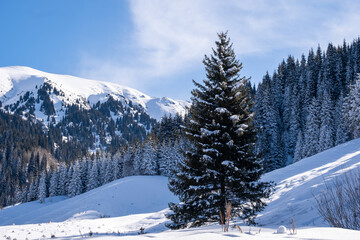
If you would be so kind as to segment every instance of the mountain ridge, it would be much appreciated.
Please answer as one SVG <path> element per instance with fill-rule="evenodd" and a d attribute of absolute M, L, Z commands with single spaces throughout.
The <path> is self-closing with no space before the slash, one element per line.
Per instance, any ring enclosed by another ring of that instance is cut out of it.
<path fill-rule="evenodd" d="M 55 94 L 50 97 L 55 109 L 55 119 L 58 123 L 62 116 L 61 111 L 63 105 L 77 105 L 81 108 L 88 109 L 99 101 L 102 102 L 107 101 L 110 96 L 127 104 L 131 103 L 140 106 L 153 118 L 159 120 L 165 115 L 174 115 L 179 114 L 185 116 L 186 108 L 190 104 L 186 101 L 180 100 L 176 100 L 166 97 L 151 97 L 144 93 L 132 88 L 113 83 L 82 78 L 69 75 L 65 75 L 49 73 L 23 66 L 10 66 L 8 67 L 0 67 L 0 99 L 3 107 L 14 104 L 28 92 L 35 92 L 37 88 L 46 83 L 55 89 L 60 90 L 63 94 Z M 42 119 L 45 123 L 48 116 L 43 116 L 39 111 L 35 111 L 36 118 Z"/>

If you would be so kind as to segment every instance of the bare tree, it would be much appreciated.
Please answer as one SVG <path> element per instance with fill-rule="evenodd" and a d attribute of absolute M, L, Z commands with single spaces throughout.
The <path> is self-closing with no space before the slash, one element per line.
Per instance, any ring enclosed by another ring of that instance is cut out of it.
<path fill-rule="evenodd" d="M 360 228 L 360 168 L 350 171 L 345 174 L 341 177 L 336 178 L 336 180 L 332 183 L 325 183 L 325 191 L 315 197 L 316 203 L 316 207 L 319 213 L 331 226 L 336 227 L 359 230 Z"/>

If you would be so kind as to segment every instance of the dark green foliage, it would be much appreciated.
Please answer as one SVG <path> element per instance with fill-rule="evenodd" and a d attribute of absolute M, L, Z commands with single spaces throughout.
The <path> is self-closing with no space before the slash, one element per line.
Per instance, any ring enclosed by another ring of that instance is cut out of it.
<path fill-rule="evenodd" d="M 156 131 L 156 133 L 158 137 L 158 141 L 161 142 L 166 141 L 164 142 L 174 141 L 179 138 L 182 137 L 181 128 L 182 123 L 183 125 L 183 119 L 181 116 L 177 115 L 175 116 L 164 116 L 161 120 Z"/>
<path fill-rule="evenodd" d="M 34 152 L 41 148 L 47 152 L 51 148 L 48 143 L 47 138 L 44 134 L 41 124 L 23 120 L 21 117 L 14 115 L 7 114 L 0 110 L 0 206 L 5 206 L 14 200 L 16 188 L 20 189 L 27 185 L 27 180 L 32 179 L 38 175 L 40 168 L 39 155 Z"/>
<path fill-rule="evenodd" d="M 194 82 L 196 88 L 192 92 L 192 104 L 189 115 L 189 121 L 184 130 L 186 138 L 190 141 L 191 146 L 185 153 L 186 160 L 180 164 L 179 169 L 174 177 L 170 179 L 169 187 L 172 192 L 179 196 L 180 204 L 169 203 L 169 207 L 174 212 L 167 216 L 173 221 L 168 226 L 174 229 L 179 228 L 200 226 L 206 222 L 221 221 L 226 222 L 219 216 L 225 217 L 226 202 L 232 202 L 232 216 L 236 215 L 252 224 L 255 216 L 265 205 L 262 199 L 268 197 L 270 184 L 258 181 L 262 173 L 262 165 L 255 155 L 256 131 L 253 122 L 253 114 L 251 110 L 253 103 L 250 95 L 251 87 L 247 79 L 238 75 L 243 66 L 236 58 L 230 42 L 225 33 L 220 33 L 215 49 L 210 57 L 206 56 L 203 62 L 205 66 L 207 79 L 203 85 Z"/>
<path fill-rule="evenodd" d="M 286 61 L 281 62 L 278 68 L 272 76 L 266 75 L 258 87 L 256 93 L 255 120 L 258 131 L 257 152 L 262 155 L 265 162 L 266 171 L 271 171 L 322 151 L 353 138 L 353 134 L 349 125 L 346 121 L 346 112 L 343 108 L 344 102 L 360 68 L 360 39 L 356 39 L 352 44 L 346 44 L 336 47 L 330 43 L 323 53 L 319 46 L 316 51 L 310 50 L 307 58 L 303 55 L 300 60 L 296 60 L 292 57 L 288 57 Z"/>

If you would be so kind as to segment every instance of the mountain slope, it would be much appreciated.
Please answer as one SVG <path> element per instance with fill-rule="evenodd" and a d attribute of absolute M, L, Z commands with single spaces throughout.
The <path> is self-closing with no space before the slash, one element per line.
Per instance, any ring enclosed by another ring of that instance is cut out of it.
<path fill-rule="evenodd" d="M 37 98 L 36 93 L 39 87 L 45 83 L 57 90 L 54 94 L 51 94 L 50 99 L 54 105 L 55 111 L 55 120 L 60 121 L 64 111 L 64 106 L 77 104 L 82 108 L 88 109 L 99 101 L 104 102 L 111 96 L 115 99 L 128 104 L 130 101 L 134 104 L 141 106 L 152 117 L 158 120 L 164 115 L 176 114 L 185 115 L 185 107 L 189 104 L 185 101 L 176 101 L 166 97 L 160 98 L 153 98 L 137 90 L 112 83 L 85 79 L 67 75 L 51 74 L 27 67 L 14 66 L 12 67 L 4 67 L 0 68 L 0 100 L 4 107 L 15 103 L 28 92 L 35 94 L 34 98 Z M 46 121 L 47 117 L 41 112 L 39 105 L 36 110 L 36 117 Z"/>
<path fill-rule="evenodd" d="M 267 181 L 272 180 L 277 184 L 275 191 L 268 203 L 268 205 L 258 218 L 258 222 L 262 225 L 260 234 L 259 228 L 242 226 L 244 233 L 232 228 L 229 233 L 222 233 L 219 225 L 215 224 L 198 228 L 175 231 L 168 231 L 163 224 L 168 221 L 165 217 L 167 202 L 177 200 L 167 188 L 167 178 L 156 176 L 139 176 L 123 178 L 73 198 L 60 197 L 47 199 L 45 204 L 33 202 L 18 205 L 0 210 L 0 236 L 10 236 L 20 238 L 26 236 L 30 239 L 40 238 L 42 234 L 50 238 L 50 234 L 68 239 L 79 238 L 85 233 L 91 232 L 100 239 L 113 239 L 118 237 L 122 239 L 147 239 L 151 237 L 158 239 L 228 239 L 229 236 L 234 237 L 246 236 L 250 239 L 358 239 L 359 231 L 331 228 L 325 228 L 329 226 L 321 220 L 315 208 L 313 196 L 319 194 L 324 188 L 324 180 L 330 182 L 350 170 L 360 167 L 360 139 L 357 139 L 302 160 L 292 165 L 266 174 L 262 179 Z M 289 226 L 292 218 L 294 219 L 298 233 L 294 235 L 288 234 L 274 234 L 279 225 Z M 145 235 L 138 235 L 140 228 L 145 228 Z M 31 225 L 6 226 L 14 223 Z M 53 220 L 57 223 L 45 223 Z"/>
<path fill-rule="evenodd" d="M 291 217 L 293 217 L 297 226 L 326 226 L 317 212 L 315 208 L 315 201 L 314 196 L 325 190 L 325 182 L 331 185 L 336 179 L 352 169 L 359 169 L 360 165 L 360 139 L 356 139 L 322 152 L 308 158 L 303 159 L 293 164 L 283 168 L 272 171 L 263 176 L 262 180 L 267 181 L 274 181 L 277 185 L 274 193 L 269 201 L 269 203 L 264 212 L 259 216 L 258 220 L 261 224 L 273 226 L 283 225 L 288 226 L 291 224 Z"/>

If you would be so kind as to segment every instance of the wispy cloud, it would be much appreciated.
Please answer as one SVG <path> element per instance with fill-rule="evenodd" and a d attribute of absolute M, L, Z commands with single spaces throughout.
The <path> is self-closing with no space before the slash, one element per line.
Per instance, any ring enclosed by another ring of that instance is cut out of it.
<path fill-rule="evenodd" d="M 166 81 L 171 81 L 173 76 L 184 75 L 193 71 L 202 70 L 201 61 L 204 55 L 209 53 L 218 32 L 228 30 L 238 55 L 245 56 L 256 54 L 275 54 L 278 49 L 302 49 L 306 51 L 311 47 L 316 47 L 319 43 L 325 46 L 329 41 L 338 44 L 345 38 L 350 41 L 359 35 L 358 25 L 360 18 L 359 14 L 360 6 L 356 1 L 299 1 L 287 0 L 269 1 L 265 0 L 223 1 L 189 0 L 176 1 L 156 0 L 133 0 L 128 2 L 132 16 L 134 27 L 131 37 L 131 54 L 127 53 L 128 62 L 113 59 L 100 59 L 95 56 L 87 56 L 83 58 L 81 73 L 88 77 L 118 82 L 130 86 L 144 90 Z"/>

